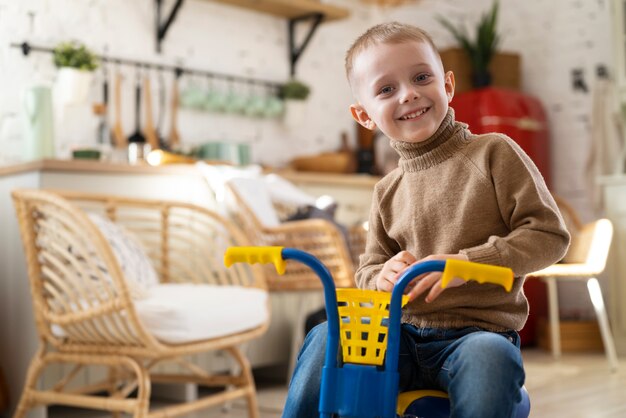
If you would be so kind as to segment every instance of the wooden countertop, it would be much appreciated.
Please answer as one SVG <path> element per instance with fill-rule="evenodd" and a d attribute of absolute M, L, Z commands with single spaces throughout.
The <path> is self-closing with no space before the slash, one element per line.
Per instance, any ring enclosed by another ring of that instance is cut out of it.
<path fill-rule="evenodd" d="M 52 160 L 46 159 L 8 166 L 0 167 L 0 177 L 38 171 L 61 172 L 101 173 L 118 174 L 182 175 L 196 176 L 201 174 L 193 164 L 171 164 L 160 166 L 152 166 L 145 164 L 134 165 L 84 160 Z M 267 172 L 274 172 L 295 183 L 320 184 L 331 184 L 361 187 L 372 187 L 381 178 L 365 174 L 345 174 L 305 172 L 283 169 L 269 170 Z"/>

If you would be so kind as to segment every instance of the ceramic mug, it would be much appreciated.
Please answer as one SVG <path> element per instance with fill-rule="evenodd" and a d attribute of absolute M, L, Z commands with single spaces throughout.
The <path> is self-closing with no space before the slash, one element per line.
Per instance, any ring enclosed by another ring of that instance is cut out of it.
<path fill-rule="evenodd" d="M 241 165 L 249 165 L 251 162 L 251 158 L 250 145 L 241 143 L 237 144 L 238 152 L 238 164 Z"/>
<path fill-rule="evenodd" d="M 232 92 L 227 95 L 225 107 L 225 111 L 231 113 L 239 114 L 243 113 L 247 105 L 247 97 L 238 94 L 234 92 Z"/>
<path fill-rule="evenodd" d="M 265 106 L 264 111 L 264 116 L 269 117 L 277 117 L 283 114 L 285 110 L 285 106 L 284 101 L 279 98 L 275 96 L 271 96 L 266 98 Z"/>
<path fill-rule="evenodd" d="M 201 144 L 198 148 L 197 153 L 197 157 L 201 159 L 212 160 L 221 160 L 221 146 L 219 142 L 208 142 Z"/>
<path fill-rule="evenodd" d="M 250 148 L 249 144 L 240 143 L 220 142 L 220 159 L 231 163 L 237 165 L 246 165 L 250 164 Z"/>
<path fill-rule="evenodd" d="M 195 109 L 199 109 L 203 108 L 205 100 L 205 93 L 196 86 L 190 86 L 182 91 L 180 95 L 180 102 L 183 107 Z"/>
<path fill-rule="evenodd" d="M 227 102 L 227 96 L 221 92 L 214 90 L 209 90 L 205 95 L 204 99 L 203 108 L 208 111 L 221 112 L 226 110 Z"/>
<path fill-rule="evenodd" d="M 245 115 L 255 117 L 264 116 L 265 112 L 266 104 L 266 100 L 263 96 L 253 95 L 248 98 L 244 112 Z"/>

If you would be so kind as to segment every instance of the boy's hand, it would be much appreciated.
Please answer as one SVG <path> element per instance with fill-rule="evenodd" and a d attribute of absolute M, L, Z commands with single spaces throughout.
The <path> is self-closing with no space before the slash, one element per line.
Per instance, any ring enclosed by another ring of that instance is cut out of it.
<path fill-rule="evenodd" d="M 400 275 L 404 270 L 417 261 L 415 257 L 410 253 L 406 251 L 401 251 L 386 262 L 376 279 L 376 289 L 382 291 L 391 292 L 397 281 Z"/>
<path fill-rule="evenodd" d="M 428 289 L 430 289 L 425 298 L 425 302 L 429 303 L 435 300 L 445 289 L 441 287 L 442 272 L 429 272 L 416 277 L 407 287 L 410 302 L 423 293 Z M 420 260 L 417 262 L 436 260 L 456 259 L 461 260 L 468 261 L 467 256 L 460 254 L 443 254 L 439 255 L 431 255 Z M 446 288 L 457 287 L 464 285 L 466 281 L 460 278 L 455 277 L 452 281 L 449 282 Z M 395 279 L 397 280 L 399 274 Z"/>

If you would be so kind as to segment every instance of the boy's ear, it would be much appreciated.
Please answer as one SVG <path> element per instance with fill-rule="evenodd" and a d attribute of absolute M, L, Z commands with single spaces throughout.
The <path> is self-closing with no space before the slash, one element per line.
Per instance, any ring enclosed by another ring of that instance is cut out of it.
<path fill-rule="evenodd" d="M 350 109 L 352 116 L 356 122 L 367 129 L 372 130 L 376 128 L 375 122 L 370 118 L 368 114 L 363 107 L 359 104 L 350 104 Z"/>
<path fill-rule="evenodd" d="M 448 102 L 449 104 L 452 100 L 454 95 L 455 89 L 455 81 L 454 74 L 451 70 L 445 73 L 444 82 L 444 84 L 446 92 L 448 98 Z"/>

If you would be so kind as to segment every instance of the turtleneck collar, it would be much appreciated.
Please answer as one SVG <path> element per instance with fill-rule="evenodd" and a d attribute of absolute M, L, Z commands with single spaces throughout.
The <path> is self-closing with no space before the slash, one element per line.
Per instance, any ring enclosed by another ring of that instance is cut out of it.
<path fill-rule="evenodd" d="M 466 142 L 466 132 L 467 125 L 456 121 L 454 110 L 450 107 L 437 131 L 429 138 L 424 141 L 416 143 L 412 143 L 394 140 L 390 140 L 390 144 L 397 152 L 400 156 L 399 165 L 402 170 L 407 172 L 423 170 L 436 165 L 448 159 L 458 149 Z"/>

